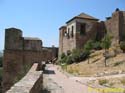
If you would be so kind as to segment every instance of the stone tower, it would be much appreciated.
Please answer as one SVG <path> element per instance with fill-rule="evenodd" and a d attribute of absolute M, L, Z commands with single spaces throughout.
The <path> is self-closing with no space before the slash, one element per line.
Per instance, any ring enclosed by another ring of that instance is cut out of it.
<path fill-rule="evenodd" d="M 12 28 L 10 29 L 6 29 L 5 32 L 5 49 L 8 50 L 14 49 L 15 50 L 22 50 L 23 49 L 22 45 L 23 47 L 22 35 L 22 31 L 20 29 Z"/>
<path fill-rule="evenodd" d="M 11 87 L 17 80 L 18 78 L 19 80 L 18 76 L 21 76 L 23 73 L 23 54 L 22 52 L 23 46 L 22 31 L 18 29 L 14 28 L 8 28 L 10 29 L 5 29 L 5 45 L 3 65 L 3 83 L 2 81 L 3 89 L 3 93 Z"/>
<path fill-rule="evenodd" d="M 58 56 L 60 56 L 63 51 L 63 38 L 66 32 L 66 26 L 62 26 L 59 30 L 59 51 Z"/>
<path fill-rule="evenodd" d="M 118 45 L 120 42 L 120 41 L 124 41 L 125 39 L 125 11 L 120 11 L 119 9 L 115 9 L 117 10 L 112 14 L 112 17 L 108 17 L 106 21 L 105 22 L 107 32 L 111 35 L 112 35 L 113 39 L 112 37 L 112 46 Z"/>

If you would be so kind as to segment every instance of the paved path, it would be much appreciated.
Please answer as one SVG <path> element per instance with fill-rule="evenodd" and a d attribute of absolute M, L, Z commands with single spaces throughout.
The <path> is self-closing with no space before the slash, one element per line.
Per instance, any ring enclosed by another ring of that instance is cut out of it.
<path fill-rule="evenodd" d="M 66 76 L 61 72 L 57 70 L 57 67 L 50 64 L 51 65 L 47 65 L 46 74 L 44 76 L 44 84 L 47 84 L 43 87 L 49 88 L 47 89 L 51 91 L 51 93 L 98 93 L 100 92 L 94 91 L 90 91 L 88 88 L 88 86 L 81 84 L 77 82 L 73 79 L 71 79 Z"/>

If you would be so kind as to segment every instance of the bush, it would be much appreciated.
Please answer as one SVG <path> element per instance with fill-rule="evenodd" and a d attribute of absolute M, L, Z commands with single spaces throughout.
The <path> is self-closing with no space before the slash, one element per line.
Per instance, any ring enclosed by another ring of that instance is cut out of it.
<path fill-rule="evenodd" d="M 111 45 L 111 39 L 112 37 L 107 34 L 102 40 L 101 45 L 101 47 L 105 49 L 109 49 Z"/>
<path fill-rule="evenodd" d="M 101 50 L 102 49 L 101 44 L 98 40 L 97 42 L 93 43 L 93 48 L 97 50 Z"/>
<path fill-rule="evenodd" d="M 125 41 L 121 41 L 123 42 L 120 42 L 120 47 L 125 53 Z"/>
<path fill-rule="evenodd" d="M 84 46 L 84 50 L 87 51 L 91 51 L 89 50 L 93 49 L 93 43 L 95 43 L 91 40 L 89 40 Z"/>
<path fill-rule="evenodd" d="M 80 62 L 81 61 L 86 60 L 89 56 L 90 52 L 89 51 L 85 51 L 81 53 L 79 57 Z"/>
<path fill-rule="evenodd" d="M 72 52 L 72 56 L 71 54 L 72 58 L 73 63 L 74 62 L 78 62 L 79 60 L 80 53 L 81 51 L 77 49 L 73 49 Z"/>
<path fill-rule="evenodd" d="M 61 59 L 65 58 L 66 57 L 65 53 L 62 53 L 61 55 Z"/>
<path fill-rule="evenodd" d="M 105 80 L 99 80 L 99 84 L 101 85 L 105 85 L 104 84 L 108 83 L 108 80 L 104 79 Z"/>
<path fill-rule="evenodd" d="M 58 61 L 61 63 L 66 63 L 67 57 L 66 55 L 65 57 L 64 57 Z"/>
<path fill-rule="evenodd" d="M 71 51 L 69 49 L 67 52 L 68 57 L 71 53 Z"/>
<path fill-rule="evenodd" d="M 66 63 L 67 64 L 72 64 L 73 63 L 72 58 L 72 56 L 67 56 Z"/>

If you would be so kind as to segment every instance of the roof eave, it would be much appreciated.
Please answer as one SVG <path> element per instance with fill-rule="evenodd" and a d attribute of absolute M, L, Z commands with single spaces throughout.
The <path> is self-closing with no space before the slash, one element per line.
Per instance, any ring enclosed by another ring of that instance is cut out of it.
<path fill-rule="evenodd" d="M 99 19 L 95 19 L 85 18 L 77 17 L 73 17 L 73 18 L 66 22 L 66 24 L 67 24 L 73 20 L 76 19 L 85 19 L 92 20 L 99 21 Z"/>

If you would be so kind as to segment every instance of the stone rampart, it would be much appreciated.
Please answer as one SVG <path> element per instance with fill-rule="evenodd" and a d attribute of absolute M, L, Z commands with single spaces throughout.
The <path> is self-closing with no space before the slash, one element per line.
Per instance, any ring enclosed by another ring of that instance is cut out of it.
<path fill-rule="evenodd" d="M 12 88 L 5 93 L 39 93 L 41 91 L 42 87 L 43 76 L 42 71 L 37 71 L 38 65 L 38 63 L 34 63 L 30 70 L 29 71 L 26 75 L 26 76 L 23 77 L 20 81 L 15 84 L 13 85 L 15 86 L 10 87 Z"/>

